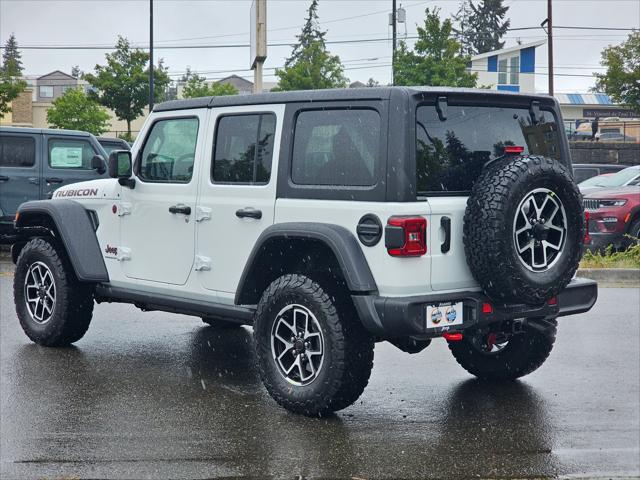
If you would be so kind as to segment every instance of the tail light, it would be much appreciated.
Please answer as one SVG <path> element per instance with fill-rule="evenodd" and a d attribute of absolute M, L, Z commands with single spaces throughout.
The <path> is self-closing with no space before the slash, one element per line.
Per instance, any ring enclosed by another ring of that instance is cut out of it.
<path fill-rule="evenodd" d="M 584 241 L 583 239 L 584 244 L 590 244 L 591 241 L 589 231 L 589 225 L 590 215 L 589 211 L 585 211 L 584 213 L 585 221 L 585 228 Z"/>
<path fill-rule="evenodd" d="M 405 217 L 397 216 L 389 218 L 387 226 L 385 230 L 385 242 L 389 255 L 404 257 L 421 256 L 427 253 L 426 234 L 427 221 L 424 217 L 416 216 Z"/>
<path fill-rule="evenodd" d="M 524 147 L 522 146 L 508 145 L 504 147 L 504 154 L 516 154 L 516 155 L 520 154 L 524 152 Z"/>

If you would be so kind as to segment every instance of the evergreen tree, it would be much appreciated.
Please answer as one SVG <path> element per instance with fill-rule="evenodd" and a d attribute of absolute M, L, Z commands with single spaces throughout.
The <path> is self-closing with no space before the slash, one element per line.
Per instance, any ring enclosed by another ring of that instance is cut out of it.
<path fill-rule="evenodd" d="M 479 54 L 500 49 L 504 47 L 505 42 L 501 40 L 507 32 L 510 25 L 510 20 L 505 18 L 509 7 L 503 5 L 503 0 L 480 0 L 480 3 L 476 5 L 470 0 L 471 13 L 469 20 L 469 25 L 470 29 L 469 36 L 473 52 Z"/>
<path fill-rule="evenodd" d="M 21 54 L 18 49 L 18 45 L 14 34 L 12 33 L 9 37 L 5 45 L 2 58 L 2 71 L 16 77 L 21 76 L 23 69 Z"/>
<path fill-rule="evenodd" d="M 404 41 L 400 43 L 394 66 L 396 85 L 448 86 L 459 87 L 475 87 L 477 78 L 476 73 L 471 73 L 466 69 L 469 58 L 460 55 L 460 45 L 453 36 L 451 19 L 441 20 L 439 15 L 440 9 L 425 9 L 426 16 L 423 26 L 417 28 L 418 38 L 415 44 L 414 50 L 410 50 Z"/>
<path fill-rule="evenodd" d="M 18 49 L 18 45 L 14 34 L 11 34 L 5 45 L 0 66 L 0 117 L 11 111 L 10 103 L 17 98 L 26 88 L 27 84 L 21 77 L 23 68 L 21 59 L 21 55 Z"/>
<path fill-rule="evenodd" d="M 462 0 L 458 10 L 452 17 L 454 24 L 453 29 L 454 35 L 460 46 L 460 51 L 462 55 L 473 55 L 475 52 L 473 47 L 471 38 L 472 32 L 470 25 L 470 16 L 472 11 L 470 5 L 470 0 Z"/>
<path fill-rule="evenodd" d="M 330 54 L 326 47 L 325 39 L 326 31 L 322 31 L 319 26 L 317 8 L 318 10 L 318 0 L 312 0 L 304 26 L 300 35 L 297 36 L 298 42 L 295 46 L 283 69 L 276 69 L 276 75 L 279 79 L 278 86 L 272 91 L 337 88 L 347 86 L 347 79 L 343 74 L 344 69 L 338 56 Z"/>
<path fill-rule="evenodd" d="M 82 78 L 82 77 L 84 73 L 80 68 L 79 65 L 73 65 L 71 71 L 71 76 L 77 79 Z"/>

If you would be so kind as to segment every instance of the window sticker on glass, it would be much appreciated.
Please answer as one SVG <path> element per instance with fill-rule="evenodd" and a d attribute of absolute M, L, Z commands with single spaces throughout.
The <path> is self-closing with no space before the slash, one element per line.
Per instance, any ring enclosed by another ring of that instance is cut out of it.
<path fill-rule="evenodd" d="M 83 164 L 83 151 L 82 147 L 60 147 L 56 146 L 51 149 L 50 158 L 50 163 L 52 167 L 69 168 L 81 168 Z"/>

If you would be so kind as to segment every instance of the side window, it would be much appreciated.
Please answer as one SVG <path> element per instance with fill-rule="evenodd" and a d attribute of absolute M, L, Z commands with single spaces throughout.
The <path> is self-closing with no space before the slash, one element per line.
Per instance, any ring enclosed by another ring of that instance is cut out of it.
<path fill-rule="evenodd" d="M 380 160 L 380 116 L 375 110 L 365 109 L 336 109 L 332 110 L 301 111 L 296 120 L 291 174 L 293 182 L 300 185 L 373 186 L 376 182 L 376 174 Z"/>
<path fill-rule="evenodd" d="M 577 184 L 583 181 L 598 175 L 598 169 L 583 168 L 579 168 L 574 170 L 574 179 Z"/>
<path fill-rule="evenodd" d="M 81 169 L 92 170 L 92 159 L 95 153 L 89 141 L 85 140 L 58 138 L 49 139 L 48 146 L 48 161 L 51 168 L 60 169 Z"/>
<path fill-rule="evenodd" d="M 276 115 L 270 114 L 256 114 L 223 116 L 217 122 L 212 173 L 213 182 L 222 183 L 264 184 L 269 182 L 272 162 L 276 120 Z"/>
<path fill-rule="evenodd" d="M 35 139 L 31 137 L 13 136 L 6 136 L 0 136 L 0 167 L 32 167 L 35 163 Z"/>
<path fill-rule="evenodd" d="M 141 156 L 138 172 L 140 179 L 152 182 L 189 183 L 192 177 L 199 124 L 198 118 L 177 118 L 173 119 L 160 120 L 154 123 L 151 130 L 147 136 Z"/>

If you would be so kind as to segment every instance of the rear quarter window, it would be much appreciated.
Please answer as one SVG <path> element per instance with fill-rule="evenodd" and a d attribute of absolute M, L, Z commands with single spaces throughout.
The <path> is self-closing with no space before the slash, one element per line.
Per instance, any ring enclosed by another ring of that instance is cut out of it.
<path fill-rule="evenodd" d="M 541 118 L 536 124 L 532 123 L 531 116 L 528 109 L 470 106 L 448 106 L 446 119 L 442 121 L 433 105 L 418 106 L 416 114 L 416 174 L 417 190 L 419 195 L 448 192 L 453 193 L 469 193 L 485 164 L 504 155 L 505 146 L 518 146 L 523 148 L 523 154 L 535 154 L 560 159 L 560 150 L 558 128 L 552 113 L 548 111 L 541 112 Z"/>
<path fill-rule="evenodd" d="M 376 185 L 376 174 L 380 160 L 380 135 L 381 121 L 377 111 L 370 109 L 328 109 L 313 111 L 302 111 L 298 114 L 295 125 L 291 178 L 294 183 L 300 185 L 369 186 Z"/>

